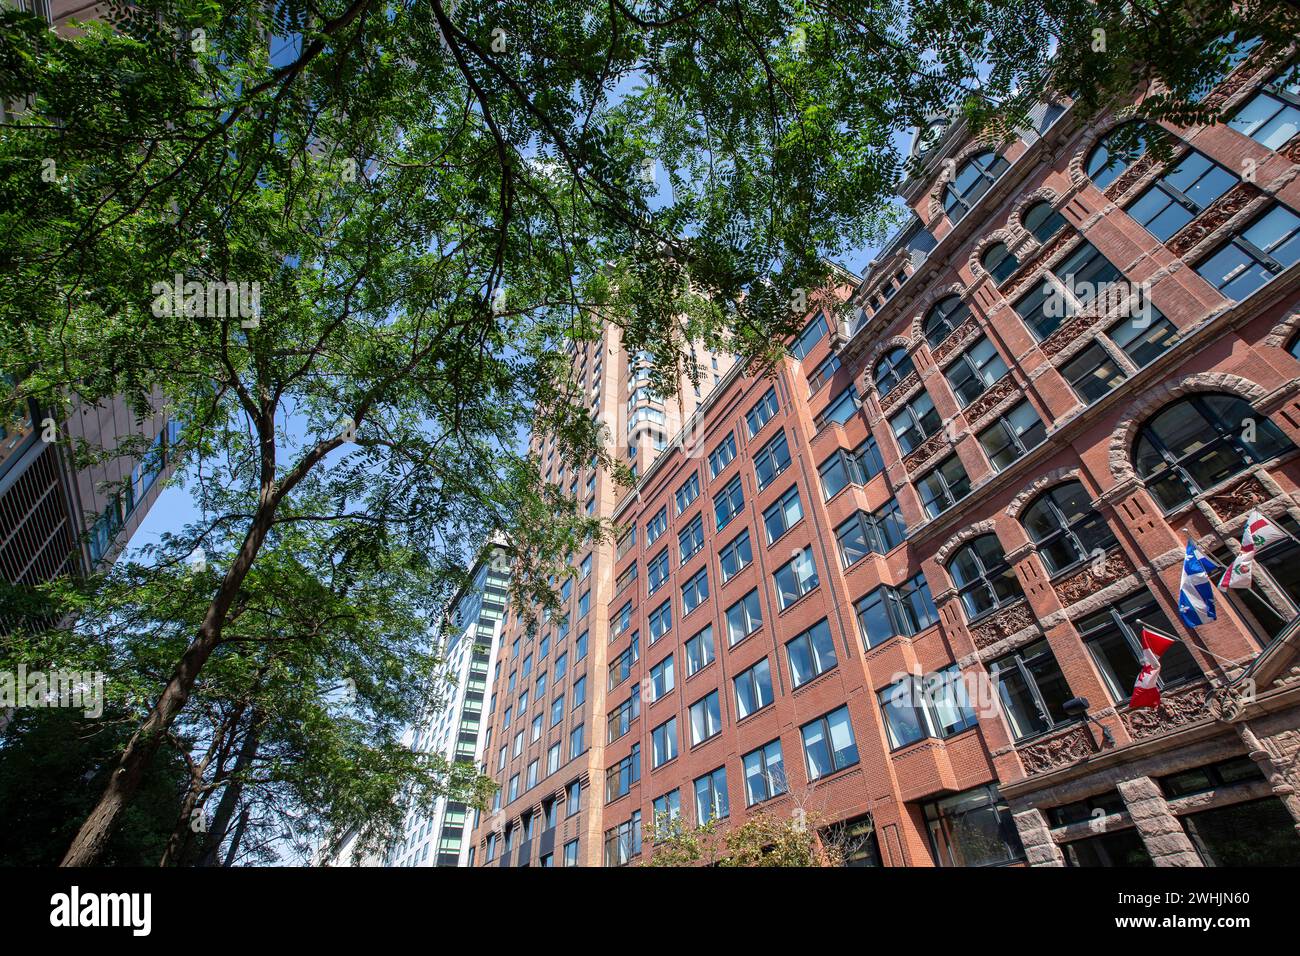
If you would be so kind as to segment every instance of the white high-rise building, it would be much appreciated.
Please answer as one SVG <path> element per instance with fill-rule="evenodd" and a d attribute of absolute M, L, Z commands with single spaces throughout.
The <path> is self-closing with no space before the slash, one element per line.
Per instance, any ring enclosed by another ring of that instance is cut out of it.
<path fill-rule="evenodd" d="M 490 682 L 489 669 L 498 652 L 507 603 L 509 569 L 500 546 L 494 542 L 487 546 L 471 572 L 471 581 L 451 604 L 450 626 L 444 631 L 442 652 L 447 680 L 439 685 L 445 696 L 431 704 L 429 717 L 408 731 L 406 741 L 411 748 L 442 755 L 449 760 L 481 765 L 486 744 L 483 738 L 485 699 Z M 404 839 L 390 847 L 383 862 L 389 866 L 468 866 L 473 810 L 463 803 L 441 798 L 425 813 L 414 811 L 407 819 Z"/>

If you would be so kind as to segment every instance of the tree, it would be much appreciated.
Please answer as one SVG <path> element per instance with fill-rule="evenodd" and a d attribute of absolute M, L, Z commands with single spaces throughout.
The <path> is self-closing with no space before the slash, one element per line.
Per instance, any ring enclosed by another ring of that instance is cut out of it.
<path fill-rule="evenodd" d="M 241 608 L 241 591 L 279 528 L 319 524 L 326 559 L 396 549 L 447 578 L 490 530 L 508 534 L 520 610 L 554 601 L 544 581 L 582 539 L 608 531 L 549 488 L 514 444 L 523 428 L 557 436 L 564 461 L 614 463 L 578 396 L 564 344 L 598 338 L 605 320 L 622 326 L 626 347 L 653 355 L 657 388 L 670 392 L 687 339 L 770 362 L 829 273 L 825 260 L 886 228 L 889 198 L 903 170 L 895 135 L 948 108 L 996 138 L 1017 128 L 1044 93 L 1076 92 L 1089 107 L 1123 101 L 1137 82 L 1164 81 L 1173 110 L 1227 58 L 1217 39 L 1230 29 L 1285 44 L 1296 34 L 1295 6 L 1074 0 L 906 4 L 688 0 L 607 3 L 339 0 L 232 6 L 197 0 L 144 0 L 67 41 L 15 11 L 0 12 L 0 97 L 23 108 L 0 132 L 0 348 L 19 408 L 31 400 L 50 410 L 124 394 L 140 412 L 161 406 L 185 428 L 171 454 L 199 491 L 205 519 L 163 562 L 220 538 L 229 544 L 191 629 L 64 862 L 96 861 Z"/>
<path fill-rule="evenodd" d="M 54 866 L 61 860 L 81 820 L 88 813 L 136 722 L 132 714 L 108 707 L 99 718 L 91 719 L 69 708 L 19 708 L 0 742 L 0 815 L 6 823 L 0 830 L 0 866 Z M 182 755 L 173 747 L 165 744 L 143 780 L 137 798 L 105 848 L 99 862 L 106 865 L 149 866 L 157 863 L 172 827 L 176 809 L 176 793 L 183 787 L 186 775 Z"/>
<path fill-rule="evenodd" d="M 672 821 L 665 818 L 655 820 L 644 865 L 658 867 L 694 866 L 699 865 L 727 867 L 842 867 L 859 849 L 862 836 L 849 834 L 842 826 L 828 825 L 819 815 L 798 812 L 781 817 L 768 810 L 761 810 L 736 823 L 716 818 L 701 824 L 689 825 L 679 817 Z"/>

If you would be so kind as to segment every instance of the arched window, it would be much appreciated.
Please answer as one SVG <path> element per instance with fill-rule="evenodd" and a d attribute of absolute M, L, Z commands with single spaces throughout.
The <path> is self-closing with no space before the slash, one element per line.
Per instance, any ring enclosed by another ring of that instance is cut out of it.
<path fill-rule="evenodd" d="M 1198 394 L 1177 401 L 1161 410 L 1140 427 L 1133 453 L 1135 469 L 1159 504 L 1167 511 L 1186 503 L 1195 495 L 1243 471 L 1252 464 L 1270 459 L 1292 448 L 1292 443 L 1278 427 L 1240 398 L 1221 394 Z"/>
<path fill-rule="evenodd" d="M 952 331 L 963 323 L 970 315 L 969 307 L 956 295 L 951 295 L 938 302 L 929 312 L 923 324 L 923 332 L 931 348 L 938 346 Z"/>
<path fill-rule="evenodd" d="M 1020 598 L 1023 593 L 1018 579 L 1007 561 L 1002 547 L 995 534 L 986 534 L 975 539 L 960 549 L 949 562 L 948 570 L 956 585 L 968 619 L 974 619 L 996 608 Z"/>
<path fill-rule="evenodd" d="M 913 360 L 905 348 L 900 346 L 890 350 L 881 358 L 876 367 L 875 376 L 875 381 L 880 397 L 888 394 L 900 381 L 914 370 Z"/>
<path fill-rule="evenodd" d="M 1089 155 L 1085 169 L 1087 175 L 1098 189 L 1104 189 L 1116 179 L 1134 162 L 1146 152 L 1148 143 L 1153 135 L 1152 129 L 1139 120 L 1115 128 L 1100 140 Z"/>
<path fill-rule="evenodd" d="M 1022 214 L 1021 221 L 1026 230 L 1041 243 L 1045 243 L 1067 224 L 1063 216 L 1052 207 L 1051 203 L 1044 200 L 1033 204 Z"/>
<path fill-rule="evenodd" d="M 981 197 L 997 180 L 1009 166 L 1006 160 L 991 150 L 979 154 L 966 162 L 956 173 L 953 179 L 945 188 L 944 211 L 954 223 L 964 217 Z"/>
<path fill-rule="evenodd" d="M 1010 251 L 1005 243 L 999 242 L 988 248 L 981 258 L 981 264 L 997 284 L 1001 284 L 1015 272 L 1019 265 L 1019 261 Z"/>
<path fill-rule="evenodd" d="M 1291 342 L 1288 348 L 1289 353 L 1295 358 L 1300 359 L 1300 335 L 1297 335 Z"/>
<path fill-rule="evenodd" d="M 1092 508 L 1091 500 L 1080 482 L 1071 481 L 1055 487 L 1039 496 L 1024 512 L 1021 521 L 1030 538 L 1037 546 L 1039 554 L 1048 570 L 1053 575 L 1113 546 L 1116 540 L 1110 528 L 1100 514 Z"/>

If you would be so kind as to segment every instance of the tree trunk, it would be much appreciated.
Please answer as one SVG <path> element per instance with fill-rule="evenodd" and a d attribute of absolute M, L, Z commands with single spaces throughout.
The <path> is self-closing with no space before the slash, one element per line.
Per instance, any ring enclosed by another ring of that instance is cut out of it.
<path fill-rule="evenodd" d="M 219 862 L 219 850 L 242 793 L 243 786 L 242 773 L 255 757 L 265 716 L 261 710 L 254 710 L 247 733 L 228 782 L 220 800 L 205 842 L 205 850 L 197 865 L 204 866 L 217 866 Z"/>
<path fill-rule="evenodd" d="M 223 863 L 223 867 L 231 867 L 236 857 L 238 849 L 247 825 L 249 817 L 249 811 L 245 807 L 240 816 L 238 823 L 234 832 L 228 852 Z"/>
<path fill-rule="evenodd" d="M 62 861 L 60 866 L 88 866 L 96 863 L 126 806 L 135 794 L 167 731 L 185 704 L 201 669 L 220 642 L 225 621 L 241 586 L 270 528 L 276 505 L 274 495 L 264 494 L 261 506 L 200 627 L 147 718 L 128 743 L 97 804 L 85 820 Z"/>

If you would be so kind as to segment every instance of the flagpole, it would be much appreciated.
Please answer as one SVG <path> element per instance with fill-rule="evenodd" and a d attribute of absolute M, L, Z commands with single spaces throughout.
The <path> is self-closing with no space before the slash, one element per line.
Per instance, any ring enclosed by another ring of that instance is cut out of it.
<path fill-rule="evenodd" d="M 1289 609 L 1292 618 L 1300 615 L 1300 608 L 1285 590 L 1262 564 L 1257 551 L 1252 560 L 1252 574 L 1259 573 L 1268 580 L 1274 590 Z M 1212 526 L 1210 533 L 1233 557 L 1234 562 L 1241 552 L 1233 551 L 1230 540 L 1224 539 Z M 1190 525 L 1188 524 L 1181 529 L 1187 539 L 1197 543 Z M 1276 527 L 1292 541 L 1298 540 L 1277 522 L 1271 522 Z M 1250 520 L 1250 516 L 1256 508 L 1244 515 L 1247 525 Z M 1257 596 L 1269 603 L 1265 595 L 1261 594 Z M 1226 593 L 1231 590 L 1220 587 L 1217 589 Z M 1249 590 L 1255 590 L 1253 583 Z"/>
<path fill-rule="evenodd" d="M 1237 661 L 1225 658 L 1218 655 L 1204 646 L 1204 642 L 1198 641 L 1196 646 L 1202 651 L 1223 664 L 1245 668 L 1248 667 L 1253 658 L 1249 661 Z M 1160 629 L 1146 624 L 1139 618 L 1135 618 L 1134 622 L 1141 627 L 1159 634 L 1163 633 Z M 1170 638 L 1180 641 L 1178 642 L 1184 644 L 1188 643 L 1171 635 Z"/>

